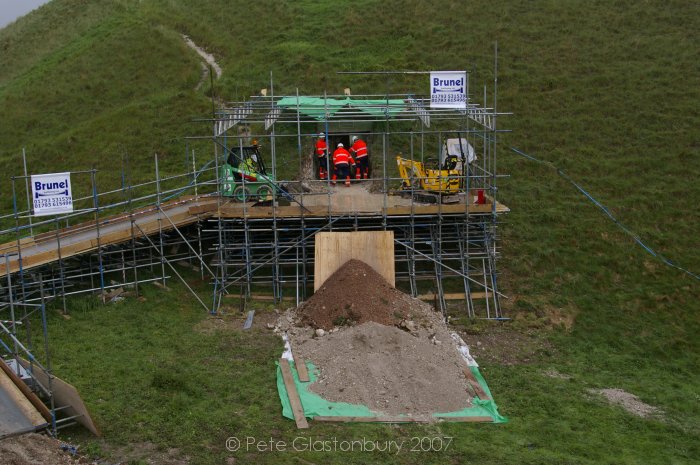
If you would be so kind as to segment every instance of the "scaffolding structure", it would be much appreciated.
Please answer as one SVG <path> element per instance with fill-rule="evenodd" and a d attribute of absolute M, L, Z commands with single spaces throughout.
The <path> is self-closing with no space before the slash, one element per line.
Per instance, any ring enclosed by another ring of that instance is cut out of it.
<path fill-rule="evenodd" d="M 200 271 L 199 264 L 208 260 L 198 214 L 188 211 L 216 204 L 211 194 L 198 195 L 199 186 L 212 192 L 215 181 L 198 182 L 199 178 L 216 177 L 209 163 L 201 169 L 164 179 L 159 176 L 157 158 L 155 181 L 133 185 L 124 185 L 119 189 L 97 193 L 96 171 L 72 172 L 73 176 L 87 175 L 90 180 L 89 189 L 91 195 L 74 199 L 75 210 L 71 213 L 43 219 L 33 217 L 28 194 L 26 210 L 19 207 L 26 196 L 19 192 L 21 187 L 28 187 L 28 175 L 12 177 L 13 197 L 13 212 L 0 218 L 3 225 L 12 225 L 0 231 L 1 238 L 15 238 L 0 245 L 0 357 L 12 370 L 47 406 L 50 418 L 36 429 L 46 428 L 55 436 L 60 429 L 81 422 L 80 415 L 66 415 L 73 408 L 56 401 L 48 336 L 47 307 L 51 304 L 69 314 L 68 298 L 82 294 L 97 294 L 103 303 L 130 294 L 139 296 L 139 286 L 145 283 L 164 284 L 174 274 L 182 278 L 174 264 L 185 265 Z M 211 309 L 192 291 L 207 311 Z M 164 189 L 164 181 L 174 186 Z"/>
<path fill-rule="evenodd" d="M 42 220 L 32 217 L 26 161 L 24 176 L 12 176 L 13 212 L 0 218 L 5 244 L 0 244 L 0 355 L 8 360 L 27 360 L 29 382 L 51 409 L 53 432 L 72 423 L 73 418 L 62 418 L 52 395 L 50 354 L 47 339 L 46 308 L 54 300 L 68 313 L 68 296 L 96 293 L 104 303 L 127 292 L 138 296 L 140 285 L 150 282 L 165 285 L 168 279 L 179 278 L 206 312 L 217 313 L 226 296 L 242 297 L 243 302 L 267 291 L 276 302 L 292 297 L 297 304 L 311 296 L 314 278 L 314 235 L 320 231 L 394 231 L 395 242 L 396 282 L 409 294 L 431 301 L 446 316 L 449 298 L 459 300 L 468 318 L 502 319 L 497 267 L 499 217 L 509 209 L 498 202 L 497 144 L 501 130 L 496 121 L 506 113 L 468 99 L 464 109 L 431 109 L 428 97 L 412 94 L 303 96 L 297 95 L 257 96 L 244 101 L 228 103 L 210 118 L 199 120 L 205 130 L 186 139 L 212 142 L 213 155 L 198 169 L 193 155 L 185 173 L 162 178 L 155 156 L 155 180 L 140 184 L 123 183 L 119 189 L 99 192 L 95 170 L 71 173 L 87 180 L 88 195 L 74 200 L 75 212 Z M 478 155 L 458 176 L 460 187 L 456 203 L 428 203 L 419 188 L 400 189 L 403 180 L 397 171 L 396 156 L 427 163 L 434 158 L 446 137 L 465 138 Z M 372 179 L 355 182 L 349 189 L 313 177 L 312 142 L 322 131 L 329 142 L 348 141 L 352 135 L 361 135 L 369 146 Z M 263 149 L 263 156 L 270 160 L 272 193 L 267 199 L 245 198 L 240 201 L 223 196 L 222 166 L 234 148 L 249 145 L 254 138 Z M 210 299 L 192 289 L 180 272 L 186 267 L 212 283 Z M 33 376 L 34 369 L 42 372 L 44 377 Z M 49 379 L 48 386 L 37 378 Z"/>
<path fill-rule="evenodd" d="M 217 150 L 226 154 L 233 148 L 249 145 L 253 139 L 270 150 L 273 174 L 277 177 L 280 158 L 286 165 L 292 160 L 298 164 L 297 173 L 303 173 L 312 151 L 310 144 L 321 131 L 329 141 L 348 140 L 352 134 L 360 134 L 369 141 L 373 172 L 372 180 L 360 182 L 371 187 L 356 195 L 373 197 L 369 205 L 343 205 L 333 201 L 345 188 L 333 186 L 330 180 L 313 180 L 297 175 L 295 180 L 284 182 L 285 188 L 294 193 L 295 209 L 271 202 L 264 215 L 255 215 L 261 208 L 252 201 L 219 207 L 220 214 L 210 219 L 205 231 L 220 237 L 216 244 L 218 282 L 215 300 L 227 295 L 251 295 L 254 289 L 271 288 L 276 301 L 291 294 L 298 302 L 307 298 L 313 278 L 313 260 L 314 234 L 319 231 L 391 230 L 395 232 L 397 280 L 414 296 L 423 296 L 427 282 L 437 308 L 446 313 L 446 296 L 454 297 L 456 289 L 460 290 L 466 313 L 473 318 L 502 318 L 496 261 L 498 257 L 497 239 L 498 217 L 508 209 L 497 202 L 496 148 L 499 130 L 496 125 L 498 114 L 495 109 L 468 102 L 465 110 L 430 109 L 428 99 L 406 94 L 389 95 L 331 96 L 265 96 L 232 103 L 215 114 L 213 139 Z M 435 155 L 445 137 L 457 134 L 479 150 L 478 160 L 459 176 L 462 187 L 458 204 L 425 204 L 418 190 L 398 192 L 402 180 L 396 172 L 395 156 L 400 152 L 407 158 L 422 162 Z M 488 205 L 477 205 L 475 192 L 487 192 Z"/>

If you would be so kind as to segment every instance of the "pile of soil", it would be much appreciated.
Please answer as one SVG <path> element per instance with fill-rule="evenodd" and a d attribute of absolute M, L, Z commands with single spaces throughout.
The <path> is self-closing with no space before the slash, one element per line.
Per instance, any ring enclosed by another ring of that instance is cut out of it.
<path fill-rule="evenodd" d="M 309 389 L 330 401 L 365 405 L 376 412 L 393 415 L 402 414 L 417 416 L 460 410 L 470 406 L 467 381 L 462 371 L 466 366 L 449 338 L 442 340 L 371 322 L 331 333 L 324 337 L 308 340 L 292 339 L 292 346 L 296 357 L 312 361 L 320 370 L 320 377 Z"/>
<path fill-rule="evenodd" d="M 336 326 L 359 324 L 371 321 L 387 325 L 396 325 L 410 316 L 411 311 L 424 304 L 392 287 L 385 279 L 370 266 L 358 260 L 350 260 L 334 273 L 321 287 L 316 293 L 298 308 L 296 314 L 304 323 L 316 328 L 329 330 Z"/>
<path fill-rule="evenodd" d="M 278 321 L 275 331 L 287 333 L 295 358 L 299 360 L 311 360 L 320 371 L 318 379 L 309 387 L 313 392 L 330 401 L 365 405 L 379 414 L 393 415 L 404 414 L 419 417 L 469 408 L 472 395 L 463 371 L 466 364 L 441 314 L 425 303 L 393 288 L 370 265 L 352 259 L 330 277 L 313 297 L 296 309 L 289 309 Z"/>
<path fill-rule="evenodd" d="M 32 433 L 6 439 L 0 440 L 0 462 L 4 465 L 72 465 L 80 463 L 70 455 L 60 449 L 60 443 L 56 440 L 44 435 Z"/>

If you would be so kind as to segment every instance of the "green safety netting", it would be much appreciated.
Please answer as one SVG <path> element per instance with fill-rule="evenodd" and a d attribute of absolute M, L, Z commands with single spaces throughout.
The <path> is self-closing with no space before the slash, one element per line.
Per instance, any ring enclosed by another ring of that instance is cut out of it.
<path fill-rule="evenodd" d="M 318 370 L 312 363 L 307 361 L 310 382 L 300 382 L 298 376 L 294 362 L 290 362 L 295 384 L 301 401 L 305 416 L 309 418 L 316 416 L 376 417 L 381 416 L 370 410 L 367 406 L 340 402 L 331 402 L 310 391 L 308 387 L 318 378 Z M 483 400 L 475 397 L 471 400 L 472 406 L 458 411 L 450 412 L 437 412 L 432 414 L 433 417 L 456 417 L 479 416 L 490 416 L 495 423 L 506 423 L 508 419 L 500 415 L 494 400 Z M 278 362 L 277 367 L 277 386 L 282 408 L 283 417 L 294 419 L 294 417 L 280 367 Z M 476 366 L 469 366 L 471 371 L 478 382 L 491 399 L 493 398 L 486 382 Z"/>
<path fill-rule="evenodd" d="M 276 102 L 277 107 L 283 109 L 297 111 L 305 115 L 316 119 L 320 121 L 324 119 L 326 114 L 331 116 L 344 109 L 350 109 L 359 110 L 365 113 L 369 116 L 393 117 L 410 109 L 403 99 L 355 99 L 348 97 L 344 99 L 313 97 L 301 97 L 286 97 L 282 98 Z"/>

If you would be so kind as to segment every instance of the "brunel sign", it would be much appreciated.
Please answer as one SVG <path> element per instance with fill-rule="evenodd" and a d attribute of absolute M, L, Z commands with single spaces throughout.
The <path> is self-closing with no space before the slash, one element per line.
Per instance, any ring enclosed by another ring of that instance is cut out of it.
<path fill-rule="evenodd" d="M 443 108 L 466 109 L 466 71 L 433 71 L 430 75 L 430 84 L 431 108 Z"/>
<path fill-rule="evenodd" d="M 70 173 L 54 173 L 50 174 L 31 175 L 32 196 L 34 216 L 43 216 L 73 212 L 73 203 L 70 180 Z"/>

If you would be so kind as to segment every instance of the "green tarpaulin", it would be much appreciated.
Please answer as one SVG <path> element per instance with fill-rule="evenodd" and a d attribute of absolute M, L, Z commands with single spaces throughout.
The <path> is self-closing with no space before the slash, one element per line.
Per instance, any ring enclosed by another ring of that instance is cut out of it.
<path fill-rule="evenodd" d="M 290 362 L 295 384 L 301 401 L 305 416 L 309 418 L 316 416 L 380 417 L 366 406 L 339 402 L 331 402 L 310 391 L 308 387 L 318 378 L 318 370 L 311 362 L 307 362 L 310 381 L 305 383 L 300 382 L 293 362 Z M 432 417 L 451 417 L 488 416 L 493 418 L 494 423 L 503 423 L 509 420 L 499 414 L 495 402 L 491 400 L 481 400 L 475 397 L 471 400 L 472 406 L 459 411 L 451 412 L 434 412 Z M 283 379 L 281 369 L 278 363 L 277 370 L 277 386 L 282 406 L 282 413 L 285 418 L 294 419 L 293 413 Z M 469 367 L 474 376 L 489 397 L 493 398 L 487 385 L 477 367 Z"/>
<path fill-rule="evenodd" d="M 276 102 L 277 107 L 287 110 L 298 111 L 302 114 L 316 119 L 320 121 L 325 119 L 326 113 L 330 117 L 344 109 L 360 110 L 368 116 L 379 117 L 393 117 L 409 109 L 404 100 L 400 99 L 352 99 L 350 96 L 344 99 L 311 97 L 301 97 L 285 97 Z"/>

